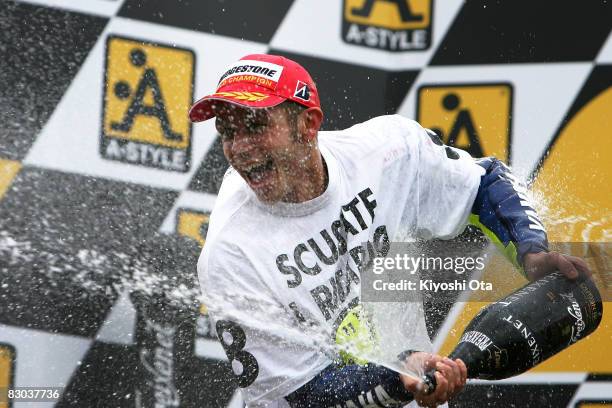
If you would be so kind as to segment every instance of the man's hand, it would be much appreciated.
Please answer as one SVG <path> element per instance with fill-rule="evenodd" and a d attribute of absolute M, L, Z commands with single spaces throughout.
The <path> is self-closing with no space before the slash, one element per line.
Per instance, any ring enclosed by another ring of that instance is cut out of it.
<path fill-rule="evenodd" d="M 569 279 L 576 279 L 580 274 L 589 277 L 593 274 L 584 260 L 580 258 L 568 255 L 561 254 L 557 252 L 540 252 L 538 253 L 529 253 L 524 256 L 524 269 L 529 280 L 533 281 L 558 270 Z"/>
<path fill-rule="evenodd" d="M 405 388 L 413 394 L 418 404 L 424 407 L 435 407 L 446 402 L 462 390 L 466 383 L 467 379 L 467 369 L 464 363 L 459 359 L 454 361 L 450 359 L 428 353 L 416 352 L 411 355 L 406 362 L 406 366 L 417 372 L 422 370 L 426 372 L 435 369 L 435 376 L 437 384 L 436 389 L 431 395 L 425 395 L 425 391 L 421 380 L 410 376 L 400 374 L 400 378 Z"/>

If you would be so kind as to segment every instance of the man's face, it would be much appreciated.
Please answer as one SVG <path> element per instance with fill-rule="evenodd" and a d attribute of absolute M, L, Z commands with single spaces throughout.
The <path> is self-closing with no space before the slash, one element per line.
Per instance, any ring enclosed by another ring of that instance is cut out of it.
<path fill-rule="evenodd" d="M 306 154 L 303 144 L 299 142 L 296 123 L 289 118 L 290 113 L 285 109 L 279 106 L 271 108 L 259 109 L 251 109 L 221 102 L 215 107 L 216 113 L 216 127 L 222 138 L 224 155 L 232 166 L 245 180 L 261 201 L 271 203 L 282 201 L 291 201 L 291 196 L 299 189 L 301 176 L 300 163 L 304 162 Z"/>

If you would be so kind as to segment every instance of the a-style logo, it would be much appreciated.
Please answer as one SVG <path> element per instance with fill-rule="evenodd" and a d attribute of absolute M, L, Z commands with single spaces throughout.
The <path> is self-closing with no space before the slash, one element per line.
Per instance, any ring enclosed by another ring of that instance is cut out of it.
<path fill-rule="evenodd" d="M 176 230 L 177 234 L 194 239 L 200 246 L 204 245 L 208 229 L 210 213 L 190 209 L 178 208 L 176 216 Z"/>
<path fill-rule="evenodd" d="M 193 97 L 193 83 L 195 56 L 191 50 L 151 43 L 144 41 L 114 36 L 109 36 L 107 40 L 102 126 L 100 152 L 104 158 L 150 167 L 173 171 L 185 172 L 189 170 L 191 149 L 191 124 L 188 118 L 188 113 Z"/>
<path fill-rule="evenodd" d="M 424 85 L 419 88 L 417 106 L 417 121 L 423 126 L 436 132 L 445 144 L 467 151 L 474 157 L 494 156 L 507 162 L 510 158 L 512 97 L 513 92 L 511 84 L 506 83 L 490 83 L 486 84 L 436 85 Z"/>
<path fill-rule="evenodd" d="M 433 0 L 343 0 L 342 39 L 348 43 L 373 48 L 397 52 L 406 51 L 421 51 L 430 47 L 432 35 Z"/>

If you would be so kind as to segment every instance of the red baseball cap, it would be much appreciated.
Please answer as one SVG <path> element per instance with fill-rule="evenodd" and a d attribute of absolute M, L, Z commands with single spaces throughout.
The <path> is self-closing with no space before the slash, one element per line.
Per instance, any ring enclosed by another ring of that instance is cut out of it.
<path fill-rule="evenodd" d="M 215 102 L 219 100 L 251 108 L 262 108 L 275 106 L 286 100 L 290 100 L 307 107 L 320 107 L 319 96 L 314 82 L 309 74 L 301 65 L 285 57 L 265 54 L 252 54 L 244 57 L 227 69 L 220 79 L 215 93 L 203 97 L 192 106 L 189 112 L 191 122 L 198 122 L 208 120 L 216 115 L 212 108 Z"/>

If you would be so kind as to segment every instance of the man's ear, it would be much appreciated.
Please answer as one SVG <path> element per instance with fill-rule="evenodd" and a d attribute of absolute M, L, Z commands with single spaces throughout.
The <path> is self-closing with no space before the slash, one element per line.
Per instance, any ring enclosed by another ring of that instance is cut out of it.
<path fill-rule="evenodd" d="M 303 142 L 307 143 L 315 140 L 320 127 L 323 120 L 323 115 L 322 110 L 316 107 L 312 107 L 305 110 L 300 113 L 297 119 L 298 132 Z"/>

